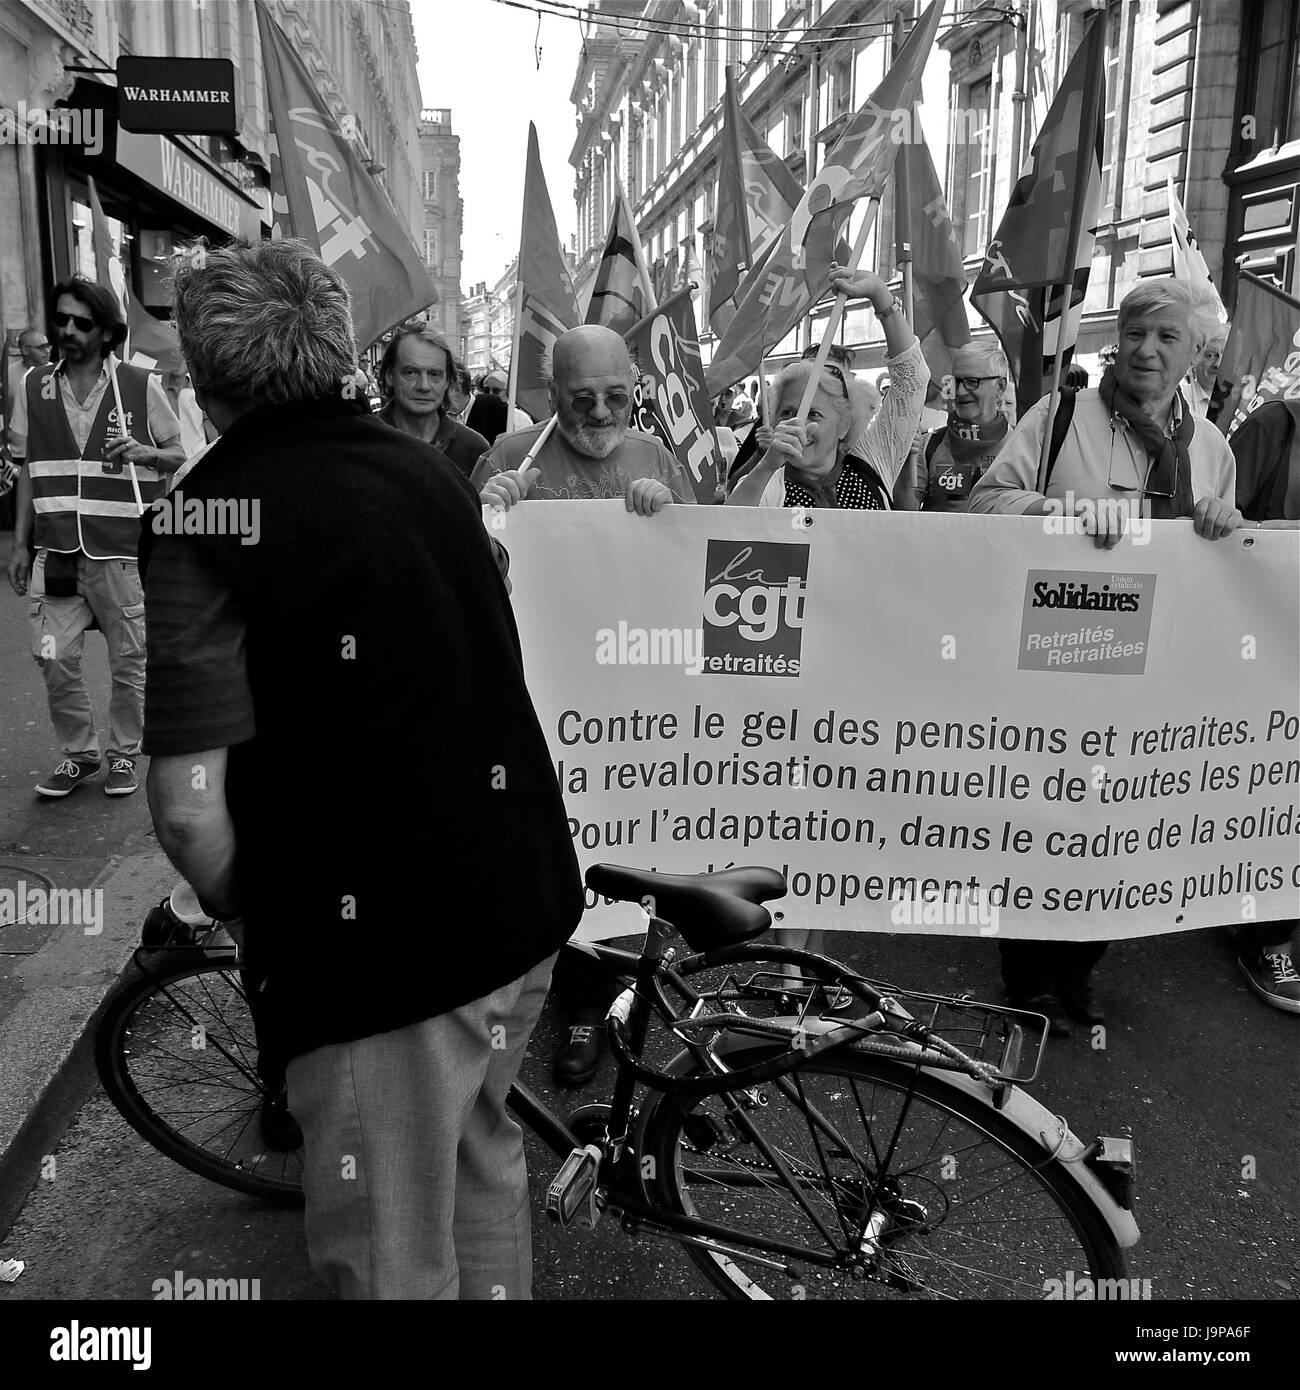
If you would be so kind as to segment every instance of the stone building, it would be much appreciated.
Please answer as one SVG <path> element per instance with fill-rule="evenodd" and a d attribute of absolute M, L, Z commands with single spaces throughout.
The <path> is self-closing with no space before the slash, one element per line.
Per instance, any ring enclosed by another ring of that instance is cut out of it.
<path fill-rule="evenodd" d="M 195 235 L 261 237 L 269 232 L 268 116 L 255 6 L 247 0 L 6 0 L 0 7 L 0 252 L 0 315 L 10 353 L 22 328 L 42 321 L 48 287 L 72 270 L 94 271 L 86 177 L 93 177 L 115 239 L 124 252 L 137 298 L 158 315 L 166 314 L 165 267 L 173 245 Z M 357 0 L 270 0 L 272 11 L 302 57 L 333 114 L 409 228 L 422 225 L 419 136 L 420 99 L 413 28 L 406 0 L 374 6 Z M 234 135 L 134 134 L 117 127 L 116 65 L 119 55 L 230 58 L 235 72 L 237 129 Z M 27 139 L 33 113 L 60 107 L 77 112 L 84 128 L 78 142 Z"/>
<path fill-rule="evenodd" d="M 1099 10 L 1108 29 L 1104 206 L 1080 343 L 1084 363 L 1113 335 L 1114 307 L 1139 277 L 1167 271 L 1170 263 L 1165 176 L 1171 174 L 1203 250 L 1231 305 L 1238 255 L 1256 272 L 1295 286 L 1300 157 L 1299 4 L 1287 0 L 1010 0 L 998 5 L 961 0 L 944 18 L 937 54 L 927 68 L 922 119 L 972 279 L 1088 15 Z M 572 88 L 578 132 L 569 158 L 576 175 L 579 297 L 588 288 L 603 244 L 616 175 L 624 181 L 650 263 L 671 276 L 690 244 L 706 266 L 715 209 L 725 67 L 732 67 L 746 115 L 804 183 L 887 69 L 894 15 L 913 19 L 922 7 L 918 0 L 713 0 L 598 0 L 584 29 L 584 50 Z M 892 190 L 887 190 L 863 261 L 894 275 Z M 880 335 L 868 310 L 849 306 L 844 339 L 868 350 L 858 365 L 880 362 Z M 815 324 L 780 346 L 787 353 L 819 333 Z"/>
<path fill-rule="evenodd" d="M 427 313 L 460 357 L 464 355 L 460 285 L 463 206 L 459 193 L 460 139 L 452 130 L 451 111 L 444 109 L 425 109 L 421 114 L 419 130 L 420 162 L 420 190 L 422 199 L 421 238 L 419 245 L 423 261 L 438 290 L 439 300 Z"/>

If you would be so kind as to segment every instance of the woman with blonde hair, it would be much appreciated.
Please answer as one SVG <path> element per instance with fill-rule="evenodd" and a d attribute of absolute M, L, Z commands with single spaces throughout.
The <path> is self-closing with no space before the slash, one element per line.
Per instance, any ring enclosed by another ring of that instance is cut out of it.
<path fill-rule="evenodd" d="M 882 278 L 869 271 L 850 272 L 835 266 L 831 278 L 832 289 L 855 298 L 868 297 L 884 329 L 892 388 L 873 416 L 869 397 L 842 367 L 828 362 L 822 369 L 805 426 L 797 422 L 798 407 L 807 383 L 817 370 L 813 361 L 791 363 L 779 373 L 770 395 L 771 438 L 765 452 L 730 494 L 727 505 L 888 510 L 895 483 L 917 431 L 929 373 L 916 337 Z"/>

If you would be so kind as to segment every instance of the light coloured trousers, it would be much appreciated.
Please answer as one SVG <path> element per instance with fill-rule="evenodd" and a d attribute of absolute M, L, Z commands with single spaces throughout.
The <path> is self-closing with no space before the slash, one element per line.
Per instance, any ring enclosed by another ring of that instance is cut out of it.
<path fill-rule="evenodd" d="M 347 1299 L 528 1299 L 531 1295 L 531 1223 L 522 1131 L 504 1108 L 549 986 L 554 955 L 521 978 L 461 1008 L 401 1029 L 344 1044 L 329 1045 L 295 1058 L 287 1068 L 289 1108 L 304 1133 L 306 1233 L 312 1271 L 338 1296 Z"/>
<path fill-rule="evenodd" d="M 47 597 L 44 578 L 46 551 L 42 548 L 35 558 L 29 592 L 31 649 L 44 677 L 52 722 L 65 756 L 87 760 L 100 758 L 99 742 L 81 668 L 85 632 L 93 620 L 98 623 L 106 641 L 111 680 L 107 757 L 138 757 L 141 747 L 145 681 L 145 625 L 143 593 L 136 560 L 96 560 L 78 555 L 77 597 Z"/>

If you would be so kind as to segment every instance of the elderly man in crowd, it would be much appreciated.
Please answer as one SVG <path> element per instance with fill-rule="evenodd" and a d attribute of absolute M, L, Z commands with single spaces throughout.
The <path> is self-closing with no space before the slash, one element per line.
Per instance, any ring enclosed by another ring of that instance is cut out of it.
<path fill-rule="evenodd" d="M 1232 454 L 1219 432 L 1191 413 L 1178 389 L 1207 334 L 1188 287 L 1175 279 L 1145 280 L 1123 299 L 1118 314 L 1119 343 L 1115 364 L 1104 373 L 1099 387 L 1061 398 L 1074 407 L 1043 492 L 1037 491 L 1037 473 L 1050 400 L 1044 397 L 1026 412 L 995 461 L 973 489 L 969 511 L 1034 516 L 1069 512 L 1082 518 L 1083 529 L 1106 549 L 1118 544 L 1133 507 L 1154 518 L 1190 518 L 1198 535 L 1213 540 L 1229 535 L 1243 521 L 1235 506 L 1235 467 Z M 1069 1034 L 1069 1017 L 1088 1023 L 1104 1021 L 1088 980 L 1107 943 L 1001 942 L 1003 980 L 1012 1003 L 1046 1014 L 1055 1036 Z"/>
<path fill-rule="evenodd" d="M 655 437 L 629 429 L 634 372 L 623 337 L 603 326 L 587 325 L 568 330 L 555 341 L 549 396 L 556 422 L 524 475 L 516 471 L 547 427 L 541 425 L 501 437 L 475 470 L 473 481 L 484 503 L 505 510 L 524 500 L 623 498 L 629 511 L 649 516 L 671 503 L 692 503 L 695 497 L 684 469 Z M 600 1065 L 604 1015 L 616 991 L 604 971 L 579 949 L 562 951 L 555 974 L 556 998 L 569 1021 L 554 1059 L 555 1080 L 568 1087 L 587 1083 Z"/>
<path fill-rule="evenodd" d="M 997 343 L 987 342 L 962 346 L 953 356 L 953 402 L 946 424 L 928 435 L 922 448 L 911 457 L 910 485 L 899 489 L 895 499 L 902 509 L 949 512 L 966 510 L 972 489 L 1002 447 L 1009 432 L 1009 423 L 1000 406 L 1009 378 L 1008 362 Z"/>
<path fill-rule="evenodd" d="M 459 371 L 452 349 L 438 332 L 429 325 L 419 323 L 398 327 L 389 338 L 379 365 L 380 387 L 386 401 L 378 417 L 388 424 L 433 446 L 468 478 L 478 460 L 489 446 L 486 439 L 454 418 L 448 402 Z"/>
<path fill-rule="evenodd" d="M 1214 400 L 1214 390 L 1218 375 L 1218 370 L 1229 332 L 1228 326 L 1215 323 L 1211 330 L 1207 319 L 1207 334 L 1204 344 L 1196 357 L 1182 388 L 1193 415 L 1215 420 L 1222 402 Z"/>
<path fill-rule="evenodd" d="M 503 370 L 495 368 L 484 374 L 481 382 L 480 394 L 501 400 L 507 406 L 508 414 L 507 432 L 515 432 L 529 428 L 534 422 L 524 409 L 510 405 L 507 400 L 509 389 L 508 374 Z"/>
<path fill-rule="evenodd" d="M 524 681 L 518 634 L 472 492 L 451 468 L 430 467 L 427 446 L 375 419 L 353 390 L 354 334 L 346 284 L 303 241 L 234 244 L 183 260 L 174 277 L 176 326 L 199 400 L 221 435 L 185 478 L 186 502 L 246 501 L 260 510 L 259 543 L 220 533 L 146 535 L 141 555 L 150 617 L 146 703 L 150 806 L 161 846 L 197 891 L 203 911 L 225 922 L 242 948 L 261 1049 L 287 1061 L 288 1105 L 304 1136 L 307 1247 L 314 1272 L 342 1298 L 515 1299 L 530 1296 L 530 1219 L 521 1132 L 504 1106 L 547 989 L 554 955 L 579 921 L 584 897 L 553 765 Z M 343 731 L 364 757 L 323 757 Z M 493 730 L 489 743 L 455 735 L 474 726 Z"/>
<path fill-rule="evenodd" d="M 101 766 L 98 734 L 82 673 L 84 633 L 96 625 L 105 636 L 111 680 L 105 795 L 127 796 L 139 789 L 134 767 L 140 753 L 144 694 L 144 607 L 137 564 L 141 515 L 163 491 L 165 475 L 182 467 L 181 429 L 156 376 L 120 363 L 114 351 L 126 338 L 126 325 L 114 292 L 84 277 L 74 276 L 54 287 L 50 319 L 59 349 L 59 363 L 30 370 L 14 405 L 11 431 L 15 452 L 27 458 L 17 485 L 15 534 L 8 578 L 18 595 L 30 594 L 32 649 L 45 681 L 51 721 L 63 747 L 63 761 L 34 789 L 45 798 L 63 798 L 94 776 Z M 29 563 L 29 539 L 34 539 L 37 557 Z"/>

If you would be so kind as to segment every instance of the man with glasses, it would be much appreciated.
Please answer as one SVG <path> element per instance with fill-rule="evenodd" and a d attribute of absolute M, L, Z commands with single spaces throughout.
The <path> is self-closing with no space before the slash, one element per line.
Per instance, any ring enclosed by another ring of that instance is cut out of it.
<path fill-rule="evenodd" d="M 624 339 L 606 326 L 586 325 L 566 331 L 555 341 L 549 396 L 557 420 L 526 473 L 516 471 L 546 427 L 542 425 L 501 437 L 480 462 L 471 480 L 484 503 L 507 510 L 523 500 L 623 498 L 628 510 L 647 517 L 671 503 L 694 503 L 693 491 L 684 469 L 656 438 L 627 428 L 632 406 L 633 370 Z M 553 979 L 554 996 L 567 1021 L 552 1067 L 558 1084 L 577 1087 L 589 1081 L 599 1066 L 604 1037 L 603 1020 L 617 990 L 601 967 L 578 949 L 561 950 Z"/>
<path fill-rule="evenodd" d="M 511 406 L 507 400 L 508 390 L 508 374 L 500 369 L 492 369 L 483 376 L 479 393 L 505 401 L 509 412 L 509 432 L 515 432 L 527 429 L 534 423 L 528 413 L 517 406 Z"/>
<path fill-rule="evenodd" d="M 1009 377 L 1007 360 L 995 342 L 964 345 L 953 357 L 954 399 L 946 424 L 930 433 L 922 448 L 913 455 L 909 488 L 899 489 L 898 500 L 906 509 L 946 512 L 966 511 L 972 489 L 999 452 L 1009 432 L 1009 423 L 1000 406 Z"/>
<path fill-rule="evenodd" d="M 1178 389 L 1208 333 L 1187 284 L 1168 278 L 1145 280 L 1125 297 L 1118 310 L 1119 342 L 1114 366 L 1106 368 L 1099 387 L 1061 398 L 1074 407 L 1043 492 L 1038 491 L 1037 476 L 1050 399 L 1046 397 L 1027 410 L 996 459 L 973 489 L 969 511 L 1033 516 L 1075 514 L 1100 549 L 1118 545 L 1129 516 L 1192 520 L 1196 534 L 1214 541 L 1232 533 L 1244 520 L 1235 505 L 1235 461 L 1223 435 L 1190 410 Z M 1002 978 L 1012 1004 L 1047 1015 L 1053 1036 L 1068 1036 L 1071 1018 L 1090 1024 L 1105 1021 L 1089 983 L 1089 974 L 1105 950 L 1106 942 L 1001 941 Z"/>
<path fill-rule="evenodd" d="M 76 275 L 53 289 L 51 322 L 59 350 L 59 364 L 32 369 L 15 404 L 11 432 L 27 463 L 18 481 L 14 543 L 8 574 L 15 593 L 30 597 L 32 653 L 44 675 L 52 723 L 63 745 L 63 761 L 35 789 L 42 797 L 62 798 L 100 771 L 99 741 L 81 669 L 85 630 L 97 625 L 105 637 L 112 683 L 105 794 L 124 797 L 139 788 L 134 766 L 141 749 L 145 663 L 144 601 L 136 560 L 142 514 L 164 490 L 164 476 L 185 463 L 180 426 L 157 377 L 120 363 L 113 350 L 125 340 L 126 328 L 115 294 L 92 281 Z M 38 552 L 31 563 L 28 542 L 33 537 Z"/>

